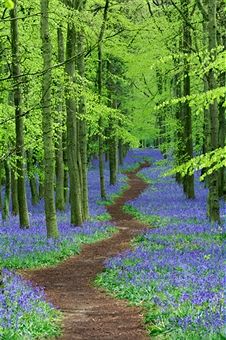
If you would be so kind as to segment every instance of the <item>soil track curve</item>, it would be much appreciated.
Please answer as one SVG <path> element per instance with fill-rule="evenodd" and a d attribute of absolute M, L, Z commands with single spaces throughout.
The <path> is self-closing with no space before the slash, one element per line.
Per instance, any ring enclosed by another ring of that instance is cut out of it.
<path fill-rule="evenodd" d="M 22 272 L 23 276 L 38 285 L 44 287 L 47 299 L 60 308 L 64 315 L 62 335 L 57 339 L 62 340 L 84 339 L 82 340 L 112 340 L 117 339 L 124 340 L 128 339 L 133 340 L 143 340 L 149 338 L 142 321 L 142 309 L 128 306 L 126 301 L 119 300 L 109 296 L 103 291 L 93 286 L 92 282 L 98 274 L 104 269 L 103 264 L 104 260 L 130 247 L 129 243 L 134 236 L 141 232 L 145 225 L 137 221 L 127 214 L 123 212 L 122 207 L 129 200 L 136 198 L 148 185 L 135 174 L 142 168 L 149 165 L 145 163 L 137 170 L 127 174 L 129 187 L 124 193 L 122 197 L 118 198 L 113 205 L 107 208 L 115 225 L 119 228 L 119 232 L 115 234 L 110 238 L 91 245 L 84 245 L 80 254 L 72 257 L 56 266 L 49 268 L 34 270 L 26 270 Z"/>

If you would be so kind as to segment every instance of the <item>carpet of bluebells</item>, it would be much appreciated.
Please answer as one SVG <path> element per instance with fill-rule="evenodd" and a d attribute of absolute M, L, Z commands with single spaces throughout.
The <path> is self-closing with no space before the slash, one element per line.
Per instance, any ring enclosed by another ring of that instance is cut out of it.
<path fill-rule="evenodd" d="M 225 202 L 221 204 L 222 225 L 211 225 L 206 217 L 206 205 L 207 191 L 196 176 L 196 199 L 190 201 L 184 196 L 182 188 L 175 182 L 174 178 L 162 177 L 169 167 L 169 163 L 163 160 L 159 151 L 150 149 L 150 154 L 155 161 L 152 167 L 143 169 L 141 173 L 151 184 L 146 191 L 133 201 L 129 202 L 125 210 L 142 219 L 153 227 L 146 230 L 133 241 L 133 249 L 124 252 L 110 259 L 105 263 L 106 269 L 96 280 L 97 284 L 102 286 L 120 298 L 125 298 L 134 303 L 143 306 L 146 313 L 145 319 L 151 337 L 155 336 L 159 339 L 189 339 L 193 340 L 206 339 L 226 339 L 224 294 L 225 280 L 224 246 L 226 209 Z"/>
<path fill-rule="evenodd" d="M 18 218 L 11 216 L 7 222 L 0 221 L 1 225 L 0 230 L 0 268 L 3 268 L 3 281 L 4 291 L 0 291 L 0 339 L 30 339 L 38 337 L 53 336 L 60 332 L 56 322 L 59 318 L 59 313 L 49 304 L 45 302 L 45 298 L 43 290 L 36 287 L 32 287 L 30 283 L 23 280 L 20 276 L 9 270 L 21 268 L 42 267 L 55 264 L 69 256 L 79 252 L 81 245 L 88 242 L 90 243 L 110 236 L 115 230 L 110 222 L 107 221 L 108 217 L 106 207 L 99 200 L 98 161 L 93 160 L 88 173 L 89 189 L 89 202 L 91 219 L 79 227 L 72 227 L 69 222 L 70 218 L 69 206 L 64 213 L 58 213 L 58 223 L 60 235 L 58 240 L 47 239 L 46 235 L 44 213 L 44 203 L 41 201 L 35 208 L 31 204 L 30 194 L 28 189 L 29 207 L 29 211 L 31 226 L 29 230 L 20 230 L 19 225 Z M 118 183 L 114 186 L 109 186 L 109 172 L 107 166 L 105 171 L 106 187 L 109 203 L 122 192 L 126 185 L 126 177 L 123 173 L 118 175 Z M 128 153 L 122 170 L 129 170 L 135 166 L 145 158 L 147 151 L 133 150 Z"/>
<path fill-rule="evenodd" d="M 33 286 L 28 282 L 23 281 L 20 276 L 13 273 L 4 268 L 3 273 L 4 294 L 0 294 L 0 338 L 6 340 L 12 339 L 16 340 L 39 338 L 43 338 L 43 336 L 53 336 L 59 334 L 59 329 L 58 320 L 60 320 L 60 313 L 49 303 L 45 303 L 45 295 L 43 289 Z"/>

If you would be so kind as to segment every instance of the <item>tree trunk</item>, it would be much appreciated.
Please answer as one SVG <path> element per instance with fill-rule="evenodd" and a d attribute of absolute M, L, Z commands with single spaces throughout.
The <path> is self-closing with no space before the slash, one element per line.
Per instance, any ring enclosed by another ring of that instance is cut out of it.
<path fill-rule="evenodd" d="M 220 222 L 220 216 L 218 183 L 219 175 L 217 171 L 208 176 L 209 193 L 208 200 L 208 211 L 209 217 L 212 222 Z M 209 45 L 209 52 L 211 57 L 211 61 L 215 59 L 217 43 L 217 34 L 216 11 L 216 0 L 208 0 L 208 23 Z M 216 98 L 213 103 L 210 104 L 209 109 L 210 116 L 211 134 L 211 149 L 212 151 L 218 148 L 219 144 L 219 129 L 218 106 Z M 209 72 L 208 76 L 209 90 L 213 90 L 217 87 L 216 76 L 213 67 Z"/>
<path fill-rule="evenodd" d="M 59 234 L 57 225 L 54 193 L 55 165 L 55 153 L 53 139 L 52 114 L 51 113 L 51 57 L 52 59 L 51 45 L 49 29 L 49 18 L 48 14 L 49 6 L 49 0 L 40 0 L 41 14 L 41 28 L 42 50 L 44 69 L 42 92 L 42 123 L 43 133 L 44 155 L 44 188 L 45 210 L 47 233 L 47 238 L 57 238 Z"/>
<path fill-rule="evenodd" d="M 104 13 L 103 16 L 103 20 L 99 36 L 98 43 L 98 64 L 97 75 L 98 83 L 97 81 L 98 89 L 99 101 L 101 104 L 102 98 L 102 89 L 103 83 L 102 85 L 103 71 L 103 56 L 102 54 L 103 40 L 106 27 L 107 20 L 110 1 L 106 0 L 105 3 Z M 100 128 L 99 137 L 99 167 L 100 187 L 101 198 L 106 199 L 105 181 L 104 174 L 104 161 L 103 157 L 104 153 L 103 138 L 103 126 L 102 128 L 103 123 L 102 119 L 100 116 L 99 123 L 99 130 Z"/>
<path fill-rule="evenodd" d="M 59 118 L 59 123 L 60 127 L 57 131 L 56 154 L 56 209 L 62 212 L 65 208 L 64 191 L 64 169 L 63 146 L 63 134 L 62 130 L 63 118 L 62 119 L 63 111 L 63 105 L 62 101 L 64 96 L 64 90 L 62 86 L 60 84 L 58 93 L 60 102 L 59 102 L 57 110 L 58 112 Z M 65 62 L 64 61 L 64 41 L 63 32 L 61 27 L 58 27 L 57 33 L 58 39 L 58 59 L 59 63 Z"/>
<path fill-rule="evenodd" d="M 188 23 L 183 19 L 183 51 L 185 55 L 184 58 L 184 68 L 183 91 L 183 97 L 190 96 L 190 69 L 189 62 L 187 59 L 191 52 L 192 41 L 191 36 L 191 29 Z M 185 144 L 183 161 L 188 161 L 193 158 L 193 151 L 192 128 L 192 115 L 190 106 L 188 101 L 185 101 L 182 105 L 184 125 L 184 142 Z M 184 191 L 187 197 L 191 199 L 195 198 L 194 185 L 194 175 L 185 175 L 183 182 Z M 184 15 L 189 23 L 190 21 L 189 5 L 190 1 L 186 0 L 181 0 L 181 7 Z"/>
<path fill-rule="evenodd" d="M 183 119 L 182 106 L 180 102 L 176 107 L 176 119 L 177 123 L 176 138 L 176 150 L 175 154 L 176 158 L 176 165 L 181 165 L 183 160 L 184 147 L 183 140 L 184 133 L 183 132 Z M 182 96 L 182 90 L 180 76 L 181 75 L 177 74 L 176 73 L 174 81 L 174 85 L 175 97 L 177 98 L 181 98 Z M 183 184 L 183 179 L 180 173 L 176 173 L 176 180 L 179 184 Z"/>
<path fill-rule="evenodd" d="M 203 154 L 205 154 L 210 151 L 210 138 L 211 140 L 210 132 L 211 134 L 210 127 L 210 117 L 209 108 L 204 108 L 204 116 L 203 135 Z M 205 49 L 207 48 L 208 50 L 208 24 L 204 17 L 203 24 L 203 45 Z M 208 81 L 208 76 L 204 74 L 203 85 L 204 90 L 205 94 L 207 92 L 209 88 Z M 201 172 L 202 176 L 206 173 L 207 169 L 203 168 Z M 207 187 L 208 185 L 208 176 L 205 177 L 205 183 Z M 208 1 L 209 0 L 204 0 L 204 4 L 206 5 L 206 1 Z"/>
<path fill-rule="evenodd" d="M 39 197 L 37 185 L 36 178 L 36 173 L 35 175 L 34 170 L 35 162 L 31 150 L 28 150 L 27 153 L 27 169 L 29 180 L 31 193 L 32 203 L 33 206 L 37 205 L 39 201 Z"/>
<path fill-rule="evenodd" d="M 79 146 L 81 158 L 81 163 L 82 195 L 82 205 L 83 219 L 85 220 L 88 218 L 89 214 L 88 190 L 87 167 L 87 138 L 86 113 L 86 108 L 85 99 L 83 95 L 79 99 L 79 111 L 81 119 L 79 126 Z M 84 44 L 84 35 L 81 30 L 78 34 L 78 60 L 77 64 L 78 68 L 78 72 L 82 81 L 85 75 L 84 50 L 83 46 Z"/>
<path fill-rule="evenodd" d="M 100 192 L 102 200 L 106 199 L 105 181 L 104 172 L 104 153 L 103 138 L 102 134 L 103 134 L 102 122 L 102 118 L 100 116 L 99 123 L 99 130 L 100 128 L 99 135 L 99 150 L 98 148 L 99 154 L 99 170 L 100 188 Z M 98 88 L 99 100 L 101 103 L 102 99 L 102 70 L 103 66 L 102 57 L 102 42 L 100 42 L 98 46 Z"/>
<path fill-rule="evenodd" d="M 219 146 L 223 148 L 225 146 L 226 130 L 225 108 L 224 103 L 225 101 L 223 97 L 219 104 Z M 223 167 L 219 172 L 219 198 L 224 197 L 225 193 L 226 195 L 225 188 L 226 181 L 225 174 L 225 167 Z M 220 81 L 220 86 L 226 86 L 226 72 L 223 72 L 220 76 L 219 83 Z M 222 38 L 222 42 L 224 47 L 224 51 L 226 51 L 226 34 L 224 34 Z M 226 20 L 225 18 L 224 23 Z"/>
<path fill-rule="evenodd" d="M 110 185 L 115 185 L 117 181 L 117 162 L 118 164 L 117 158 L 118 156 L 117 151 L 118 149 L 117 144 L 117 139 L 115 135 L 115 131 L 114 124 L 113 120 L 110 117 L 109 129 L 110 133 L 109 142 L 109 160 L 110 178 Z M 112 105 L 116 106 L 116 103 Z"/>
<path fill-rule="evenodd" d="M 2 212 L 2 218 L 3 220 L 7 220 L 9 217 L 9 213 L 10 195 L 10 189 L 11 185 L 10 176 L 10 168 L 9 164 L 7 160 L 4 161 L 5 177 L 5 189 L 4 200 Z"/>
<path fill-rule="evenodd" d="M 11 168 L 11 192 L 12 210 L 12 215 L 17 216 L 19 212 L 18 195 L 18 191 L 17 178 L 15 169 Z"/>
<path fill-rule="evenodd" d="M 64 132 L 62 138 L 63 136 L 63 158 L 65 167 L 64 174 L 64 198 L 65 206 L 68 203 L 69 199 L 68 195 L 69 189 L 68 185 L 69 181 L 68 176 L 69 178 L 68 170 L 68 166 L 67 149 L 67 139 L 66 132 Z"/>
<path fill-rule="evenodd" d="M 20 75 L 21 75 L 19 62 L 20 58 L 19 53 L 19 38 L 17 14 L 17 0 L 14 0 L 14 8 L 10 12 L 11 22 L 10 20 L 11 28 L 11 39 L 12 61 L 12 76 L 14 76 L 14 85 L 13 89 L 15 110 L 16 143 L 17 167 L 18 181 L 17 179 L 18 187 L 18 198 L 19 210 L 20 228 L 29 228 L 29 221 L 27 203 L 26 190 L 25 181 L 24 158 L 24 120 L 22 110 L 22 99 L 21 86 L 19 80 Z"/>
<path fill-rule="evenodd" d="M 159 148 L 164 156 L 166 155 L 166 131 L 165 114 L 164 109 L 162 109 L 158 112 L 157 119 L 157 124 L 159 131 Z M 160 97 L 163 93 L 163 89 L 164 85 L 163 76 L 161 71 L 157 69 L 156 72 L 157 85 L 158 91 L 158 95 L 160 95 Z M 146 140 L 145 143 L 144 147 L 146 147 Z M 160 104 L 161 104 L 161 102 L 157 103 Z"/>
<path fill-rule="evenodd" d="M 67 121 L 67 153 L 69 173 L 70 185 L 70 192 L 71 214 L 71 225 L 80 225 L 83 221 L 82 215 L 81 198 L 80 178 L 79 174 L 78 161 L 78 156 L 77 152 L 78 148 L 77 141 L 78 138 L 77 133 L 77 117 L 76 119 L 77 106 L 74 97 L 74 95 L 71 90 L 68 95 L 66 92 L 66 99 Z M 75 80 L 75 62 L 74 58 L 76 51 L 75 52 L 76 40 L 76 35 L 75 28 L 73 23 L 68 23 L 67 40 L 66 57 L 68 61 L 66 65 L 66 72 L 69 78 L 68 87 L 73 88 Z"/>
<path fill-rule="evenodd" d="M 121 139 L 119 139 L 118 144 L 118 153 L 119 165 L 123 166 L 124 161 L 123 148 L 123 144 Z"/>

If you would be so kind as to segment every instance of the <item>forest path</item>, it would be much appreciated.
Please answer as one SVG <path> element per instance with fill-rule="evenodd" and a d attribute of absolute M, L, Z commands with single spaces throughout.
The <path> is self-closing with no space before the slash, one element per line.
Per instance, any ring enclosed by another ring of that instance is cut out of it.
<path fill-rule="evenodd" d="M 64 315 L 62 335 L 57 339 L 64 340 L 82 339 L 105 340 L 123 339 L 138 340 L 149 339 L 142 321 L 142 312 L 140 308 L 128 306 L 126 301 L 119 300 L 109 296 L 102 290 L 93 286 L 93 281 L 98 273 L 101 273 L 104 269 L 103 264 L 104 260 L 130 247 L 129 243 L 134 236 L 139 233 L 145 226 L 122 211 L 123 205 L 129 200 L 136 198 L 148 185 L 135 174 L 142 168 L 149 164 L 143 164 L 138 170 L 128 174 L 128 179 L 129 189 L 124 192 L 123 196 L 117 199 L 115 203 L 107 208 L 112 217 L 112 221 L 119 228 L 119 232 L 115 234 L 110 238 L 90 245 L 84 245 L 80 254 L 72 257 L 58 265 L 54 267 L 30 271 L 30 270 L 23 271 L 23 276 L 28 279 L 37 284 L 44 287 L 48 300 L 60 308 Z"/>

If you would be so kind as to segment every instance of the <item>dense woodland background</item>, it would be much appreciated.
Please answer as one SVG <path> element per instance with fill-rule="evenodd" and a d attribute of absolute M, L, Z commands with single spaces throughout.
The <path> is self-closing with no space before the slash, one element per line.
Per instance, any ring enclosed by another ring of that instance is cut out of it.
<path fill-rule="evenodd" d="M 165 157 L 174 158 L 176 179 L 182 185 L 188 198 L 195 198 L 194 170 L 201 169 L 203 179 L 209 190 L 207 214 L 212 222 L 220 222 L 219 201 L 225 194 L 225 125 L 226 17 L 224 0 L 134 0 L 130 1 L 116 0 L 66 0 L 16 1 L 7 0 L 1 3 L 0 36 L 0 90 L 0 172 L 2 221 L 7 220 L 10 214 L 19 215 L 21 228 L 30 228 L 26 184 L 28 178 L 34 206 L 44 197 L 47 234 L 50 238 L 58 238 L 56 210 L 63 210 L 70 200 L 72 225 L 79 225 L 89 217 L 87 170 L 92 159 L 99 158 L 100 192 L 102 199 L 106 198 L 103 170 L 109 161 L 110 182 L 113 186 L 117 181 L 118 165 L 123 163 L 123 159 L 128 149 L 135 146 L 145 147 L 154 146 L 160 148 Z"/>
<path fill-rule="evenodd" d="M 161 339 L 212 340 L 226 339 L 224 285 L 225 281 L 224 262 L 226 175 L 225 117 L 226 71 L 226 0 L 0 0 L 0 265 L 0 339 L 36 339 L 70 334 L 85 338 L 107 336 L 141 338 L 142 332 Z M 107 292 L 116 298 L 122 298 L 139 307 L 138 313 L 132 306 L 133 314 L 129 314 L 130 307 L 121 308 L 118 300 L 108 300 Z M 81 245 L 90 243 L 88 248 Z"/>

